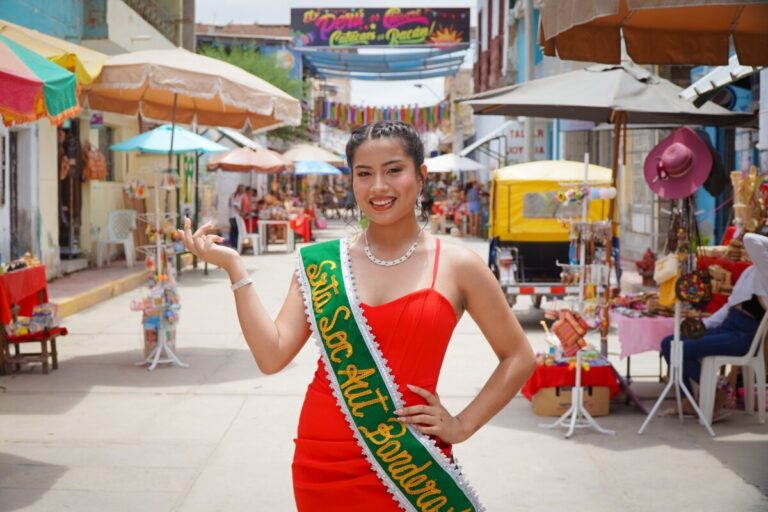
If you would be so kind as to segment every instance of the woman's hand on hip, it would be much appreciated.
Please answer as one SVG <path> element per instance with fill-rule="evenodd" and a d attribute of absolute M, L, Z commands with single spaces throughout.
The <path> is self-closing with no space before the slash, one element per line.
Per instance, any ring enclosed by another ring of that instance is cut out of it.
<path fill-rule="evenodd" d="M 199 227 L 193 234 L 191 230 L 191 220 L 187 217 L 184 219 L 183 230 L 178 230 L 181 237 L 187 250 L 202 260 L 217 266 L 227 269 L 238 258 L 239 254 L 232 248 L 220 245 L 219 244 L 225 240 L 220 236 L 208 233 L 213 227 L 212 223 L 208 222 Z"/>
<path fill-rule="evenodd" d="M 437 436 L 446 443 L 453 444 L 464 441 L 471 436 L 458 418 L 450 414 L 440 401 L 439 396 L 417 386 L 408 384 L 407 387 L 414 393 L 422 397 L 427 401 L 427 405 L 418 405 L 406 407 L 395 411 L 400 420 L 408 424 L 412 424 L 416 429 L 425 434 Z"/>

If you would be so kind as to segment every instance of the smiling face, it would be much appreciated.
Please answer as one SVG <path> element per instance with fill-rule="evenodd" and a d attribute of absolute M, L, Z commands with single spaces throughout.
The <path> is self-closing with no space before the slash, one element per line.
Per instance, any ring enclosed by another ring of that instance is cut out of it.
<path fill-rule="evenodd" d="M 414 208 L 423 184 L 426 170 L 424 166 L 417 170 L 413 158 L 406 153 L 402 143 L 398 138 L 386 137 L 363 141 L 355 151 L 352 170 L 353 176 L 353 191 L 358 205 L 371 222 L 378 224 L 392 224 L 409 216 L 414 219 Z"/>

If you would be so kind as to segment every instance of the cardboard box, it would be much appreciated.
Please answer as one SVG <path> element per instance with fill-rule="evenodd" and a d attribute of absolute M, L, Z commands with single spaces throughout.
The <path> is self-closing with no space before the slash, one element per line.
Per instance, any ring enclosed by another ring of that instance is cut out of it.
<path fill-rule="evenodd" d="M 571 406 L 571 387 L 546 387 L 541 389 L 533 396 L 532 403 L 533 411 L 536 415 L 543 416 L 560 416 L 566 412 Z M 610 413 L 610 392 L 609 387 L 605 386 L 583 387 L 585 409 L 594 417 L 605 416 Z"/>

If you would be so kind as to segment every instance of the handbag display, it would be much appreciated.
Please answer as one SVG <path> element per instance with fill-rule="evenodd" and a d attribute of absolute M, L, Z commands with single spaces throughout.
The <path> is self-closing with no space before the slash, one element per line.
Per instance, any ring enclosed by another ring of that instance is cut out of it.
<path fill-rule="evenodd" d="M 559 313 L 559 319 L 553 324 L 551 329 L 560 341 L 563 349 L 564 356 L 569 357 L 573 356 L 582 348 L 586 347 L 586 342 L 583 338 L 589 327 L 585 320 L 578 313 L 567 310 L 561 310 Z"/>
<path fill-rule="evenodd" d="M 699 339 L 705 334 L 706 328 L 702 320 L 694 317 L 688 317 L 681 322 L 680 329 L 681 337 L 689 339 Z"/>
<path fill-rule="evenodd" d="M 658 285 L 676 277 L 678 273 L 680 265 L 680 262 L 677 254 L 668 254 L 658 259 L 655 263 L 653 279 Z"/>
<path fill-rule="evenodd" d="M 97 147 L 88 142 L 83 145 L 84 173 L 85 180 L 106 180 L 107 176 L 107 168 L 105 156 Z"/>
<path fill-rule="evenodd" d="M 683 266 L 683 271 L 681 275 L 675 283 L 675 294 L 678 299 L 688 304 L 694 308 L 702 308 L 712 300 L 712 290 L 711 281 L 708 269 L 697 269 L 694 254 L 694 248 L 689 249 L 689 250 Z M 695 248 L 696 252 L 701 245 L 701 238 L 698 228 L 698 224 L 695 218 L 695 206 L 689 197 L 686 204 L 688 219 L 688 231 L 694 236 L 689 236 L 689 240 L 693 240 L 696 245 Z"/>

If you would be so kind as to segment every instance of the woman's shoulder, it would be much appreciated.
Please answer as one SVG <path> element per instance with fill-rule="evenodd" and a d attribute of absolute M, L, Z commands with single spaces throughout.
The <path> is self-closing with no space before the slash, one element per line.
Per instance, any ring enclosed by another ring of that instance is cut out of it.
<path fill-rule="evenodd" d="M 459 272 L 464 271 L 481 269 L 485 268 L 485 263 L 481 256 L 476 252 L 470 248 L 454 239 L 439 237 L 440 241 L 440 265 L 446 265 L 450 267 L 450 270 Z M 438 238 L 433 235 L 432 238 Z"/>

